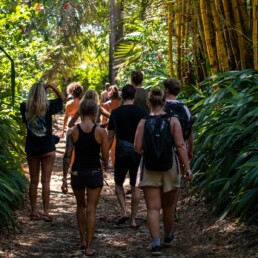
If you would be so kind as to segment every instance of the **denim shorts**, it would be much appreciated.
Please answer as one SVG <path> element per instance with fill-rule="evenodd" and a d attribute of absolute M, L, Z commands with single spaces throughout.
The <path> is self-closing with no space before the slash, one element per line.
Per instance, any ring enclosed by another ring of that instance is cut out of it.
<path fill-rule="evenodd" d="M 71 174 L 71 185 L 73 189 L 82 190 L 86 188 L 90 188 L 92 189 L 99 188 L 103 187 L 103 173 L 101 168 L 94 168 L 92 169 L 87 169 L 83 171 L 72 171 Z"/>

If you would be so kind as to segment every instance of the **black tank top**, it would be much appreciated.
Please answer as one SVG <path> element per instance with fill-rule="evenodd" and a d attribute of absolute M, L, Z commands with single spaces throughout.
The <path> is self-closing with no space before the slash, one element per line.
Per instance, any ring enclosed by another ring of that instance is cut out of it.
<path fill-rule="evenodd" d="M 82 171 L 88 168 L 100 168 L 100 144 L 96 141 L 95 136 L 95 130 L 97 125 L 95 124 L 92 129 L 90 133 L 85 133 L 81 128 L 79 124 L 77 124 L 77 127 L 79 132 L 79 136 L 77 142 L 73 145 L 75 145 L 75 158 L 74 162 L 72 166 L 72 171 Z"/>

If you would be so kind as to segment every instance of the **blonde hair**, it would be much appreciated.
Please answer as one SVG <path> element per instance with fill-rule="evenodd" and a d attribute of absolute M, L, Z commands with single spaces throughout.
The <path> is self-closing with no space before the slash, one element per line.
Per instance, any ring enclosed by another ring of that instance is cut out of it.
<path fill-rule="evenodd" d="M 165 106 L 165 97 L 164 92 L 157 88 L 152 88 L 148 95 L 147 103 L 150 108 L 154 108 L 158 106 Z"/>
<path fill-rule="evenodd" d="M 43 84 L 38 83 L 34 83 L 36 84 L 33 84 L 29 91 L 28 98 L 26 104 L 26 114 L 28 118 L 35 117 L 40 117 L 45 115 L 47 111 L 49 103 L 48 102 L 47 98 L 47 94 Z"/>
<path fill-rule="evenodd" d="M 98 93 L 94 90 L 87 90 L 84 95 L 81 101 L 83 101 L 84 99 L 93 100 L 97 105 L 99 102 L 99 97 Z"/>
<path fill-rule="evenodd" d="M 108 92 L 108 96 L 111 100 L 111 98 L 116 99 L 120 99 L 120 97 L 119 88 L 115 85 L 113 85 L 109 87 Z"/>
<path fill-rule="evenodd" d="M 81 117 L 90 116 L 92 116 L 94 119 L 95 120 L 98 114 L 99 108 L 98 104 L 94 101 L 95 100 L 83 98 L 80 103 L 80 105 L 78 111 Z"/>

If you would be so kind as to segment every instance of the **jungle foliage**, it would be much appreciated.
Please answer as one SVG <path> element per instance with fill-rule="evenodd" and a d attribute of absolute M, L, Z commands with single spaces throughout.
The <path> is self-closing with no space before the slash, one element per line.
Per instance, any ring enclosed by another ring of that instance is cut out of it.
<path fill-rule="evenodd" d="M 257 203 L 258 189 L 258 83 L 258 70 L 248 70 L 227 72 L 215 75 L 201 83 L 198 92 L 195 96 L 196 102 L 192 109 L 197 115 L 197 120 L 195 124 L 196 135 L 194 159 L 192 163 L 192 167 L 194 174 L 195 189 L 202 193 L 211 202 L 214 209 L 222 218 L 228 215 L 253 223 L 258 221 L 258 207 Z"/>

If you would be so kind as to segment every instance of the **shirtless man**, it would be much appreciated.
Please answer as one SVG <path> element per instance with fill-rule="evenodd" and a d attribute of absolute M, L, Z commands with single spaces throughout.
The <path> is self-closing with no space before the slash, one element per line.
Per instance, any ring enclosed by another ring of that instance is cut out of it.
<path fill-rule="evenodd" d="M 102 105 L 109 100 L 108 95 L 108 90 L 110 86 L 110 83 L 106 82 L 108 83 L 105 83 L 105 90 L 101 92 L 100 100 L 100 104 Z"/>
<path fill-rule="evenodd" d="M 66 126 L 68 122 L 74 115 L 77 111 L 79 106 L 80 101 L 80 97 L 83 90 L 83 87 L 77 82 L 72 82 L 74 83 L 70 83 L 67 87 L 67 93 L 73 95 L 73 99 L 70 99 L 66 104 L 64 121 L 63 122 L 63 127 L 62 132 L 60 136 L 63 138 L 64 137 L 64 133 L 66 129 Z"/>

